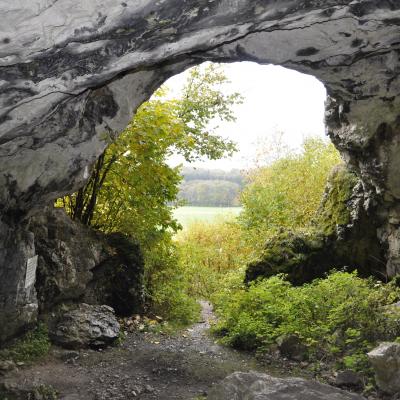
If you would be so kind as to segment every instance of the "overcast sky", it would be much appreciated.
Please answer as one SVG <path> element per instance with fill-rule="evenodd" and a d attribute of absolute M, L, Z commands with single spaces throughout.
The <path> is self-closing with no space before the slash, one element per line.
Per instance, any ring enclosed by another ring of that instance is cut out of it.
<path fill-rule="evenodd" d="M 244 98 L 244 103 L 235 107 L 236 123 L 219 123 L 218 134 L 234 141 L 238 144 L 239 151 L 231 158 L 222 160 L 198 162 L 190 165 L 198 167 L 230 169 L 235 168 L 245 169 L 252 166 L 256 160 L 258 152 L 266 138 L 276 136 L 277 132 L 282 132 L 284 143 L 297 149 L 308 135 L 326 137 L 323 120 L 324 114 L 324 104 L 326 97 L 325 87 L 318 80 L 313 77 L 280 67 L 270 65 L 264 66 L 248 62 L 224 64 L 225 73 L 230 81 L 229 91 L 241 93 Z M 179 92 L 186 78 L 186 73 L 174 77 L 167 81 L 167 85 L 172 89 L 173 93 Z M 170 162 L 175 165 L 183 161 L 175 157 Z"/>

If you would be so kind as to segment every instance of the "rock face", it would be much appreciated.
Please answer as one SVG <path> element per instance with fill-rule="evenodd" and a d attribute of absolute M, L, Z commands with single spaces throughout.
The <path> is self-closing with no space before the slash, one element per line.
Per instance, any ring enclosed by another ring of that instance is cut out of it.
<path fill-rule="evenodd" d="M 107 139 L 123 129 L 138 106 L 168 77 L 204 60 L 221 61 L 251 61 L 277 64 L 313 75 L 325 84 L 330 98 L 326 105 L 326 121 L 329 134 L 349 164 L 361 179 L 364 189 L 377 195 L 379 211 L 372 216 L 379 226 L 378 237 L 386 249 L 387 274 L 394 275 L 400 271 L 400 184 L 399 180 L 400 120 L 399 114 L 400 68 L 400 3 L 389 0 L 290 0 L 269 2 L 262 0 L 140 0 L 136 1 L 104 0 L 100 3 L 95 0 L 40 0 L 29 2 L 0 0 L 1 29 L 0 34 L 0 212 L 7 234 L 1 233 L 0 256 L 0 296 L 2 303 L 0 321 L 12 314 L 17 321 L 34 302 L 34 294 L 20 287 L 26 268 L 27 255 L 16 249 L 26 248 L 29 234 L 24 228 L 23 219 L 61 195 L 75 190 L 88 178 L 91 166 L 107 145 Z M 18 243 L 11 243 L 9 237 L 20 238 Z"/>
<path fill-rule="evenodd" d="M 280 273 L 285 273 L 293 284 L 299 285 L 321 277 L 334 268 L 339 269 L 345 267 L 352 270 L 357 268 L 362 276 L 379 275 L 385 274 L 384 251 L 376 234 L 378 227 L 377 222 L 369 216 L 374 212 L 374 196 L 364 191 L 361 181 L 343 165 L 335 168 L 329 177 L 322 202 L 316 219 L 307 231 L 285 231 L 268 240 L 260 258 L 249 265 L 246 271 L 246 283 L 261 277 L 267 278 Z"/>
<path fill-rule="evenodd" d="M 93 269 L 107 258 L 107 254 L 104 241 L 92 231 L 86 227 L 71 220 L 63 209 L 56 209 L 48 208 L 45 212 L 37 215 L 31 219 L 29 228 L 34 233 L 36 252 L 39 256 L 36 284 L 35 285 L 41 312 L 47 312 L 62 302 L 72 302 L 83 298 L 89 283 L 93 278 Z"/>
<path fill-rule="evenodd" d="M 83 303 L 78 306 L 78 307 L 61 314 L 57 319 L 54 326 L 50 331 L 49 334 L 53 342 L 63 347 L 71 349 L 76 349 L 90 347 L 102 347 L 108 345 L 117 339 L 119 335 L 120 326 L 115 316 L 114 310 L 110 307 L 106 306 L 93 306 Z"/>
<path fill-rule="evenodd" d="M 133 314 L 142 312 L 144 303 L 144 289 L 143 285 L 144 275 L 144 262 L 139 245 L 121 234 L 115 233 L 110 235 L 106 236 L 107 252 L 107 257 L 91 271 L 93 275 L 87 286 L 84 297 L 85 302 L 92 304 L 106 304 L 112 307 L 119 316 L 128 316 Z"/>
<path fill-rule="evenodd" d="M 144 261 L 138 245 L 120 234 L 102 235 L 70 219 L 62 209 L 47 208 L 47 210 L 31 219 L 29 228 L 34 234 L 37 255 L 39 255 L 36 288 L 41 312 L 48 312 L 60 303 L 83 301 L 87 303 L 100 305 L 105 304 L 114 308 L 118 315 L 126 315 L 140 312 L 143 305 L 143 285 Z"/>
<path fill-rule="evenodd" d="M 383 343 L 368 354 L 369 359 L 374 369 L 377 384 L 382 391 L 391 394 L 400 393 L 400 343 Z"/>
<path fill-rule="evenodd" d="M 38 311 L 38 307 L 35 289 L 33 283 L 26 286 L 27 260 L 33 258 L 35 254 L 34 237 L 32 233 L 26 230 L 26 225 L 16 228 L 12 224 L 8 224 L 0 221 L 0 330 L 0 343 L 6 339 L 11 335 L 17 333 L 31 324 L 35 323 Z"/>
<path fill-rule="evenodd" d="M 5 223 L 0 231 L 0 235 L 7 235 L 8 249 L 0 249 L 9 261 L 6 268 L 0 268 L 0 287 L 4 292 L 1 302 L 0 323 L 0 342 L 35 321 L 38 313 L 47 314 L 60 304 L 67 304 L 83 302 L 95 305 L 105 304 L 114 308 L 118 315 L 125 315 L 142 312 L 143 303 L 143 285 L 144 263 L 139 245 L 119 234 L 105 235 L 96 232 L 70 219 L 63 209 L 48 208 L 31 218 L 28 225 L 17 236 L 13 230 L 7 231 Z M 25 260 L 31 258 L 36 254 L 38 255 L 36 277 L 36 281 L 25 287 L 27 265 Z M 18 260 L 25 267 L 20 272 L 15 267 Z M 11 286 L 13 275 L 17 281 Z"/>
<path fill-rule="evenodd" d="M 309 381 L 298 378 L 291 378 L 285 379 L 275 378 L 268 375 L 255 372 L 243 373 L 237 372 L 230 375 L 214 388 L 211 391 L 208 396 L 208 400 L 225 400 L 229 399 L 236 400 L 330 400 L 366 400 L 362 397 L 355 394 L 351 394 L 335 388 L 313 381 Z"/>

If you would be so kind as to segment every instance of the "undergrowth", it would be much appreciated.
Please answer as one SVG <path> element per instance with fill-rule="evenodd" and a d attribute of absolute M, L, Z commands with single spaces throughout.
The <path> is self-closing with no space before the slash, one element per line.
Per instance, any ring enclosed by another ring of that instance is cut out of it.
<path fill-rule="evenodd" d="M 40 322 L 36 328 L 28 332 L 20 338 L 18 339 L 8 347 L 0 351 L 0 360 L 3 359 L 11 360 L 15 362 L 31 363 L 40 359 L 46 356 L 50 350 L 51 344 L 49 339 L 47 326 Z"/>
<path fill-rule="evenodd" d="M 310 361 L 323 360 L 336 363 L 337 367 L 366 372 L 369 368 L 366 354 L 381 340 L 395 340 L 400 334 L 400 311 L 395 307 L 389 307 L 400 297 L 400 290 L 393 284 L 384 285 L 371 279 L 362 279 L 354 273 L 334 272 L 324 279 L 318 279 L 309 284 L 298 287 L 293 286 L 281 275 L 253 283 L 247 288 L 242 286 L 233 291 L 230 283 L 215 297 L 216 309 L 220 319 L 213 331 L 222 337 L 221 342 L 242 349 L 268 352 L 276 343 L 278 338 L 288 335 L 296 335 L 307 348 L 307 356 Z"/>

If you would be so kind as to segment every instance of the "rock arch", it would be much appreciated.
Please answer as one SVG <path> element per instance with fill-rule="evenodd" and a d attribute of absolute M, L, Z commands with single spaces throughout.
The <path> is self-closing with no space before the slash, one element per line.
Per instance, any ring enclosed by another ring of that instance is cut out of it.
<path fill-rule="evenodd" d="M 34 289 L 24 287 L 26 259 L 34 255 L 33 238 L 26 225 L 27 216 L 60 195 L 78 188 L 85 180 L 92 164 L 105 147 L 107 136 L 123 129 L 135 110 L 167 78 L 205 60 L 229 62 L 245 60 L 282 65 L 315 76 L 326 85 L 329 97 L 326 107 L 326 122 L 330 136 L 349 164 L 363 180 L 365 191 L 374 194 L 366 197 L 365 208 L 378 205 L 374 217 L 380 220 L 379 237 L 388 248 L 388 272 L 393 275 L 400 269 L 400 112 L 398 95 L 400 90 L 400 3 L 394 0 L 89 0 L 38 0 L 34 2 L 0 0 L 0 105 L 0 326 L 8 324 L 6 336 L 34 318 L 36 301 Z"/>

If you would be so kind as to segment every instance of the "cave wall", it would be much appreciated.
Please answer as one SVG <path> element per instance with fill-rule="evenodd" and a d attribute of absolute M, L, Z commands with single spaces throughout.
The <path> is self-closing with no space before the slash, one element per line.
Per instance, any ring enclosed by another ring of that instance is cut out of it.
<path fill-rule="evenodd" d="M 362 180 L 369 202 L 375 202 L 373 218 L 379 220 L 378 237 L 387 248 L 387 273 L 393 275 L 400 271 L 400 131 L 399 93 L 400 89 L 400 2 L 393 0 L 82 0 L 37 0 L 33 2 L 0 0 L 0 208 L 2 231 L 0 235 L 0 315 L 21 315 L 27 321 L 24 310 L 35 306 L 35 290 L 19 290 L 26 270 L 26 259 L 35 254 L 31 236 L 24 226 L 24 220 L 55 198 L 78 188 L 89 175 L 92 164 L 101 153 L 109 140 L 123 129 L 136 109 L 167 78 L 205 60 L 228 62 L 248 60 L 264 64 L 273 63 L 313 75 L 323 82 L 329 94 L 326 110 L 326 121 L 329 134 L 349 165 Z"/>

